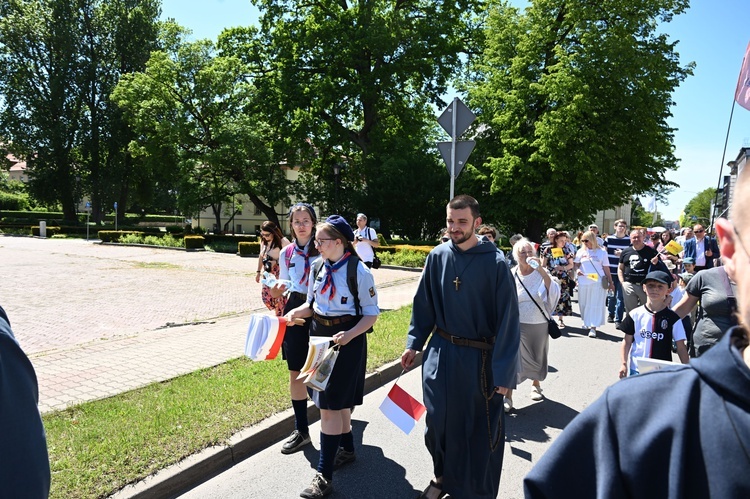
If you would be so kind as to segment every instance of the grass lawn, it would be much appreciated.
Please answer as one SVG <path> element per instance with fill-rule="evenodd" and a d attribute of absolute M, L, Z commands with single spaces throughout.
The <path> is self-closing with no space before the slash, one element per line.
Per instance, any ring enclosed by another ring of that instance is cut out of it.
<path fill-rule="evenodd" d="M 51 498 L 87 498 L 107 496 L 129 483 L 139 480 L 206 447 L 224 442 L 234 433 L 290 406 L 286 363 L 280 357 L 273 361 L 253 362 L 243 357 L 161 383 L 157 383 L 110 398 L 87 403 L 43 416 L 47 437 L 52 473 Z M 381 314 L 373 333 L 368 336 L 368 372 L 400 357 L 405 345 L 405 337 L 411 314 L 411 306 Z"/>

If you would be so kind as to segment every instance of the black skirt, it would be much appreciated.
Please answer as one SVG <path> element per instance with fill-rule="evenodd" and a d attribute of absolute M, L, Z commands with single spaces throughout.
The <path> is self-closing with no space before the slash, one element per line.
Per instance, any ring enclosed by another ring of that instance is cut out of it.
<path fill-rule="evenodd" d="M 282 357 L 287 361 L 288 371 L 300 371 L 304 366 L 307 356 L 309 340 L 309 333 L 311 318 L 306 318 L 304 324 L 299 326 L 287 326 L 285 335 L 282 346 Z M 290 311 L 306 302 L 306 295 L 299 293 L 291 293 L 284 309 L 285 316 Z"/>
<path fill-rule="evenodd" d="M 363 400 L 367 352 L 367 334 L 363 333 L 339 348 L 339 354 L 325 391 L 320 392 L 308 388 L 309 395 L 319 409 L 336 410 L 348 409 L 362 404 Z M 352 321 L 346 323 L 329 326 L 325 326 L 313 319 L 310 329 L 311 336 L 331 337 L 338 332 L 347 330 L 355 324 L 361 317 L 353 317 Z"/>

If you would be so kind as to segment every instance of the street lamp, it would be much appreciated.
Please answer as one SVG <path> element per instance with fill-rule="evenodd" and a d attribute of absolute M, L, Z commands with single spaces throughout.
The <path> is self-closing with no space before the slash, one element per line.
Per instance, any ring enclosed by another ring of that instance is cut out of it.
<path fill-rule="evenodd" d="M 343 167 L 342 163 L 334 163 L 333 168 L 335 185 L 334 200 L 334 212 L 338 214 L 338 196 L 340 180 L 340 174 Z"/>

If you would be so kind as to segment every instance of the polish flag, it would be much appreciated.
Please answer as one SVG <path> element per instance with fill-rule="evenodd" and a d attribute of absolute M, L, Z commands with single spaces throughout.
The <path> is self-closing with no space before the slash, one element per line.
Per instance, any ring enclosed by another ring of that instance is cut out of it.
<path fill-rule="evenodd" d="M 287 323 L 284 317 L 255 314 L 251 316 L 245 343 L 245 355 L 255 361 L 272 360 L 277 356 L 283 342 Z"/>
<path fill-rule="evenodd" d="M 743 63 L 739 77 L 735 94 L 735 99 L 737 103 L 746 109 L 750 110 L 750 42 L 747 47 Z"/>
<path fill-rule="evenodd" d="M 385 415 L 390 420 L 403 431 L 408 435 L 426 410 L 425 406 L 411 396 L 396 384 L 394 384 L 387 396 L 379 408 Z"/>

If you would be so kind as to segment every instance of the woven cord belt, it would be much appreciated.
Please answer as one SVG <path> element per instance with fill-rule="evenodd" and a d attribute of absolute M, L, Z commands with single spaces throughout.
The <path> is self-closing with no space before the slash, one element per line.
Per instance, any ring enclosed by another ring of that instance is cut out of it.
<path fill-rule="evenodd" d="M 495 338 L 493 337 L 487 338 L 483 341 L 469 339 L 450 335 L 449 333 L 439 328 L 436 328 L 436 332 L 442 337 L 455 345 L 462 346 L 466 346 L 476 348 L 483 350 L 492 350 Z"/>
<path fill-rule="evenodd" d="M 481 350 L 482 358 L 481 379 L 483 396 L 486 403 L 486 411 L 488 434 L 488 441 L 491 452 L 494 452 L 500 444 L 502 431 L 502 415 L 500 421 L 501 426 L 498 430 L 498 438 L 493 442 L 491 431 L 491 422 L 490 417 L 489 402 L 495 394 L 494 387 L 490 387 L 490 391 L 489 396 L 485 391 L 487 384 L 487 375 L 486 370 L 487 356 L 487 352 L 493 349 L 495 337 L 486 338 L 484 341 L 472 340 L 466 338 L 454 336 L 439 328 L 436 329 L 437 334 L 455 345 L 473 347 Z"/>

